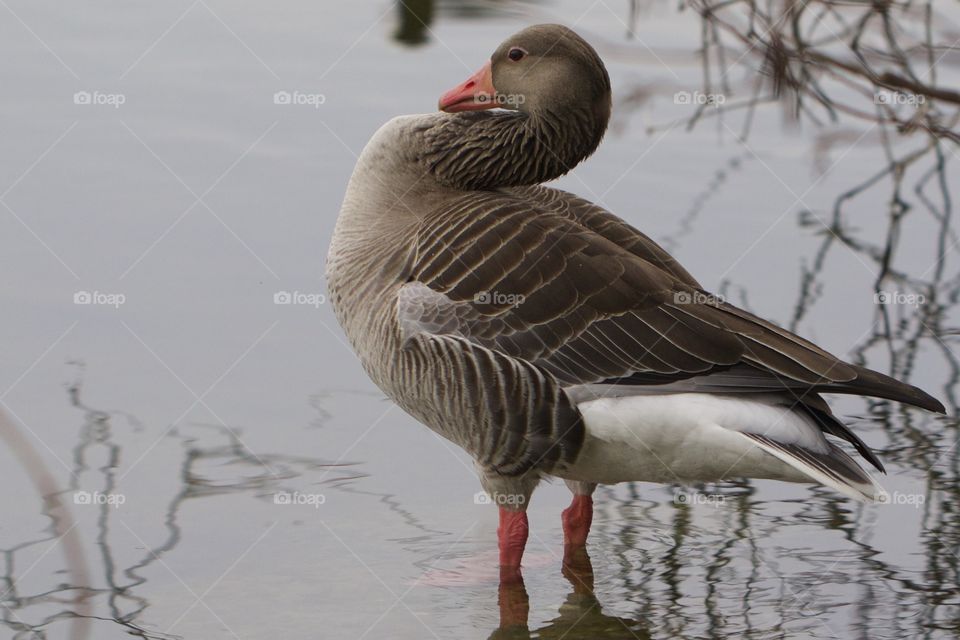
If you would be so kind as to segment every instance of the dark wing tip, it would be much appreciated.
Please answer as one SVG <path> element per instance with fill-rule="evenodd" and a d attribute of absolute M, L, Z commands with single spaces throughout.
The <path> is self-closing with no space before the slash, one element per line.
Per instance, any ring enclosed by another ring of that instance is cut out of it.
<path fill-rule="evenodd" d="M 926 405 L 920 405 L 924 408 L 939 414 L 946 415 L 947 413 L 945 406 L 937 399 L 918 389 L 925 399 Z"/>
<path fill-rule="evenodd" d="M 863 440 L 846 425 L 833 415 L 829 407 L 819 395 L 805 396 L 803 400 L 796 403 L 794 407 L 804 412 L 817 423 L 823 432 L 845 440 L 849 443 L 875 468 L 880 472 L 886 474 L 885 468 L 882 462 L 866 444 Z"/>
<path fill-rule="evenodd" d="M 852 365 L 857 374 L 857 379 L 845 384 L 855 388 L 858 393 L 892 400 L 925 409 L 940 414 L 946 414 L 946 408 L 940 401 L 918 387 L 901 382 L 891 377 L 873 370 L 858 366 Z"/>

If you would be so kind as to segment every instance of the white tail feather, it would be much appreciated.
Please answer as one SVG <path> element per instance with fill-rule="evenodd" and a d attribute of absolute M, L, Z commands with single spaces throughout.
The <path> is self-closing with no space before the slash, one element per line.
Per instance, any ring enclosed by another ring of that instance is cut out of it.
<path fill-rule="evenodd" d="M 877 483 L 873 477 L 844 452 L 831 443 L 829 454 L 816 456 L 813 463 L 792 453 L 788 449 L 780 447 L 777 443 L 748 434 L 742 434 L 751 440 L 753 444 L 805 474 L 818 483 L 831 488 L 844 495 L 862 502 L 882 502 L 888 498 L 887 492 Z M 852 477 L 850 473 L 842 475 L 830 472 L 829 468 L 822 463 L 829 458 L 854 469 L 859 478 Z"/>

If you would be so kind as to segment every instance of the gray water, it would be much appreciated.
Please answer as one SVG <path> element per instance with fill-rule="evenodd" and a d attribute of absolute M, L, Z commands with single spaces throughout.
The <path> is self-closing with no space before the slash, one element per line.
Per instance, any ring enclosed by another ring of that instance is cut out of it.
<path fill-rule="evenodd" d="M 887 166 L 878 129 L 862 122 L 797 123 L 776 103 L 757 107 L 745 143 L 743 110 L 685 126 L 695 107 L 674 103 L 675 92 L 701 89 L 700 19 L 672 3 L 653 4 L 632 17 L 624 2 L 411 2 L 407 12 L 390 2 L 234 3 L 210 0 L 112 4 L 0 1 L 0 264 L 4 272 L 0 381 L 3 490 L 0 496 L 0 638 L 568 638 L 954 638 L 960 628 L 957 424 L 954 420 L 871 400 L 838 399 L 834 407 L 885 460 L 893 504 L 860 506 L 821 488 L 756 481 L 682 489 L 642 484 L 600 488 L 588 555 L 562 572 L 560 514 L 569 497 L 562 483 L 543 485 L 534 496 L 523 586 L 499 586 L 496 571 L 496 509 L 476 501 L 479 486 L 468 457 L 393 407 L 366 378 L 324 300 L 323 260 L 354 157 L 377 128 L 394 115 L 432 111 L 440 93 L 467 77 L 505 36 L 530 23 L 553 21 L 574 25 L 607 60 L 616 96 L 614 123 L 600 151 L 557 185 L 601 203 L 666 245 L 706 287 L 843 355 L 905 378 L 939 396 L 956 415 L 957 255 L 936 177 L 913 190 L 937 158 L 912 164 L 900 196 L 913 208 L 891 233 L 889 178 L 845 201 L 841 224 L 828 231 L 836 199 Z M 945 146 L 944 183 L 956 185 L 956 146 Z M 748 60 L 728 62 L 735 87 L 751 80 Z M 274 103 L 276 92 L 287 92 L 305 104 Z M 296 293 L 299 304 L 275 304 L 282 292 Z M 876 304 L 878 290 L 892 295 L 893 304 Z M 905 135 L 898 150 L 925 143 Z"/>

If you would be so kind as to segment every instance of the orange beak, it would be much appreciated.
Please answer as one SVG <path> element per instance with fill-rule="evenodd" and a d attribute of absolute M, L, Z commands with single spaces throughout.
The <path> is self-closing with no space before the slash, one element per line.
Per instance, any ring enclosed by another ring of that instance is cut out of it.
<path fill-rule="evenodd" d="M 491 64 L 489 60 L 484 66 L 464 82 L 441 96 L 438 107 L 442 111 L 450 113 L 490 109 L 497 107 L 496 92 L 493 86 Z"/>

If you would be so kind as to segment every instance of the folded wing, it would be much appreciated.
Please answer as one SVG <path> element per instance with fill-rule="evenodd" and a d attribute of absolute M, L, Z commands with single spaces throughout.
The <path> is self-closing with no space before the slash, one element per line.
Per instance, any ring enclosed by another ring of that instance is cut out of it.
<path fill-rule="evenodd" d="M 647 237 L 594 204 L 555 190 L 539 187 L 508 192 L 473 192 L 428 215 L 421 224 L 414 264 L 398 300 L 398 313 L 406 338 L 422 334 L 453 335 L 529 363 L 553 375 L 564 386 L 602 383 L 620 385 L 667 385 L 690 379 L 704 389 L 789 391 L 799 396 L 820 391 L 873 395 L 941 411 L 943 405 L 922 391 L 873 371 L 848 364 L 790 332 L 709 295 L 666 252 Z"/>

